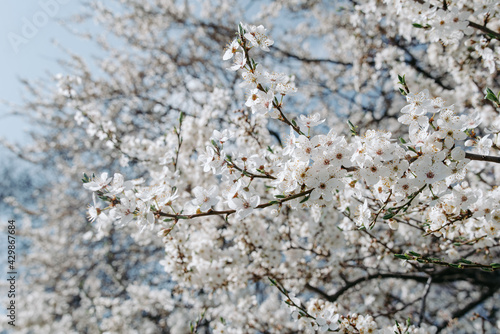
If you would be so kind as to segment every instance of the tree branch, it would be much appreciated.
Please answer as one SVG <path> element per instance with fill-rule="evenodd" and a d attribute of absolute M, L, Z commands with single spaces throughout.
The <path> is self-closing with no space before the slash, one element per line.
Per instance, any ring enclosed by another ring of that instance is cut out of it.
<path fill-rule="evenodd" d="M 200 217 L 216 215 L 228 215 L 232 214 L 236 212 L 236 210 L 226 210 L 222 211 L 210 210 L 209 211 L 195 214 L 184 215 L 180 214 L 174 214 L 159 212 L 156 214 L 160 216 L 172 218 L 177 220 L 182 219 L 190 219 Z M 309 195 L 314 189 L 314 188 L 292 195 L 282 199 L 278 199 L 262 204 L 258 205 L 255 209 L 260 209 L 268 207 L 277 204 L 281 204 L 294 199 Z"/>
<path fill-rule="evenodd" d="M 453 319 L 462 317 L 472 310 L 477 306 L 483 303 L 488 299 L 494 296 L 495 292 L 500 288 L 500 283 L 497 283 L 496 287 L 490 288 L 483 292 L 479 298 L 469 303 L 462 308 L 457 310 L 452 313 L 450 321 L 447 321 L 438 326 L 437 333 L 440 333 Z"/>
<path fill-rule="evenodd" d="M 466 153 L 465 159 L 466 158 L 472 160 L 481 161 L 485 161 L 489 162 L 500 163 L 500 157 L 494 156 L 481 155 L 477 154 L 470 153 Z"/>
<path fill-rule="evenodd" d="M 500 33 L 498 33 L 490 29 L 485 26 L 478 24 L 472 21 L 468 21 L 470 26 L 476 29 L 480 30 L 485 33 L 499 40 L 500 40 Z"/>
<path fill-rule="evenodd" d="M 420 326 L 424 319 L 425 315 L 425 308 L 427 295 L 429 294 L 432 281 L 432 276 L 429 276 L 424 289 L 424 293 L 422 297 L 421 306 L 419 317 L 419 321 L 417 327 L 421 327 Z"/>
<path fill-rule="evenodd" d="M 475 271 L 471 276 L 471 272 L 463 269 L 457 269 L 449 268 L 431 275 L 432 283 L 447 283 L 455 281 L 468 281 L 470 284 L 484 287 L 487 286 L 491 289 L 498 289 L 500 286 L 499 275 L 496 273 L 491 273 L 480 271 Z M 307 287 L 310 289 L 325 297 L 329 302 L 335 302 L 341 296 L 350 289 L 361 283 L 376 279 L 388 279 L 392 278 L 413 280 L 427 285 L 430 277 L 422 275 L 409 273 L 378 273 L 358 278 L 359 279 L 349 282 L 332 295 L 328 295 L 318 288 L 312 287 Z"/>
<path fill-rule="evenodd" d="M 300 61 L 306 63 L 329 63 L 337 65 L 348 66 L 352 67 L 352 63 L 348 63 L 331 59 L 325 58 L 308 58 L 300 56 L 293 54 L 286 50 L 284 50 L 274 45 L 273 44 L 273 49 L 278 51 L 279 52 L 283 55 Z"/>

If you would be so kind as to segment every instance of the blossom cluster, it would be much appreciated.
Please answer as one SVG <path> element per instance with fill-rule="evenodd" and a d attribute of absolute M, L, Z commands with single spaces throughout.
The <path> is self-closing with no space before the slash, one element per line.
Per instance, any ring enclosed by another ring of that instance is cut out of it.
<path fill-rule="evenodd" d="M 223 57 L 225 61 L 234 58 L 233 70 L 242 70 L 243 86 L 249 90 L 246 105 L 255 113 L 274 117 L 289 125 L 290 133 L 283 149 L 272 149 L 263 156 L 227 151 L 223 144 L 234 139 L 234 134 L 226 129 L 222 132 L 215 130 L 205 153 L 198 157 L 204 169 L 222 177 L 222 185 L 206 189 L 200 186 L 193 189 L 194 199 L 181 209 L 174 209 L 172 204 L 177 197 L 177 189 L 166 184 L 139 188 L 132 191 L 131 183 L 124 182 L 122 175 L 116 174 L 110 186 L 111 179 L 106 174 L 85 184 L 86 188 L 112 201 L 113 205 L 108 214 L 92 205 L 90 209 L 91 220 L 97 220 L 102 227 L 114 220 L 126 225 L 134 217 L 140 226 L 153 225 L 160 214 L 175 215 L 181 212 L 185 215 L 212 212 L 218 203 L 230 208 L 237 219 L 244 219 L 263 202 L 262 196 L 252 184 L 258 178 L 268 179 L 275 190 L 273 197 L 286 200 L 291 207 L 325 206 L 333 201 L 340 203 L 351 194 L 361 200 L 367 186 L 373 189 L 373 196 L 384 205 L 390 226 L 394 228 L 398 225 L 391 218 L 402 210 L 406 211 L 417 202 L 407 201 L 416 197 L 440 199 L 429 211 L 431 224 L 428 231 L 440 231 L 450 216 L 469 210 L 478 197 L 470 189 L 460 191 L 471 195 L 459 195 L 459 190 L 448 190 L 463 180 L 470 160 L 466 158 L 465 146 L 475 146 L 479 154 L 488 155 L 493 142 L 488 136 L 480 137 L 473 132 L 480 122 L 476 114 L 458 115 L 454 105 L 446 105 L 444 99 L 431 97 L 428 90 L 406 94 L 408 104 L 401 109 L 400 123 L 409 127 L 408 140 L 392 138 L 391 131 L 367 130 L 361 135 L 357 133 L 350 140 L 332 130 L 326 134 L 311 135 L 311 129 L 323 123 L 318 113 L 311 116 L 301 115 L 297 122 L 288 120 L 283 111 L 284 105 L 283 99 L 288 93 L 297 91 L 294 85 L 285 74 L 266 71 L 250 57 L 249 52 L 254 46 L 268 52 L 273 42 L 266 34 L 264 26 L 249 26 L 240 24 L 237 38 L 231 42 Z M 366 200 L 359 205 L 355 219 L 357 226 L 369 228 L 376 222 Z M 477 233 L 472 233 L 471 239 L 479 238 Z M 273 198 L 265 201 L 273 205 Z M 497 238 L 490 230 L 487 234 Z"/>
<path fill-rule="evenodd" d="M 16 333 L 260 333 L 289 334 L 302 332 L 451 333 L 491 333 L 500 331 L 498 275 L 500 267 L 499 227 L 500 127 L 500 7 L 497 0 L 238 1 L 119 1 L 86 1 L 77 15 L 67 22 L 68 28 L 96 47 L 97 58 L 69 51 L 61 53 L 61 75 L 22 80 L 25 91 L 21 104 L 9 104 L 10 114 L 21 116 L 35 127 L 20 144 L 0 137 L 0 144 L 34 166 L 37 174 L 25 180 L 19 159 L 4 159 L 3 193 L 15 195 L 4 200 L 13 210 L 28 249 L 23 259 L 25 293 L 18 298 Z M 83 203 L 90 202 L 87 212 L 91 224 L 81 223 Z M 291 293 L 280 291 L 269 280 L 277 281 Z M 81 23 L 98 24 L 97 30 L 76 25 Z"/>
<path fill-rule="evenodd" d="M 338 308 L 335 304 L 317 298 L 313 298 L 308 301 L 307 307 L 302 307 L 300 299 L 288 294 L 286 303 L 290 311 L 292 319 L 298 322 L 300 328 L 308 332 L 334 332 L 347 334 L 350 333 L 374 333 L 389 334 L 402 332 L 412 334 L 433 334 L 437 331 L 436 327 L 424 325 L 417 327 L 408 323 L 404 326 L 398 324 L 381 328 L 372 316 L 368 315 L 365 316 L 355 313 L 345 316 L 338 313 Z"/>
<path fill-rule="evenodd" d="M 475 20 L 482 20 L 486 23 L 489 18 L 498 15 L 498 5 L 493 1 L 459 1 L 452 6 L 442 8 L 439 4 L 431 1 L 415 1 L 409 2 L 397 0 L 387 0 L 386 2 L 396 7 L 398 12 L 407 17 L 413 26 L 406 29 L 418 28 L 422 29 L 425 33 L 419 36 L 422 41 L 428 40 L 432 42 L 439 42 L 451 47 L 455 47 L 465 37 L 469 38 L 467 44 L 473 47 L 475 51 L 483 60 L 484 65 L 493 74 L 496 70 L 496 64 L 500 61 L 490 46 L 498 50 L 499 46 L 495 41 L 484 37 L 477 38 L 473 36 L 474 29 L 472 22 Z"/>
<path fill-rule="evenodd" d="M 188 237 L 182 235 L 171 237 L 171 231 L 179 228 L 179 221 L 198 217 L 221 216 L 239 222 L 266 208 L 272 208 L 271 214 L 276 217 L 289 208 L 321 211 L 336 207 L 344 217 L 339 225 L 349 241 L 349 232 L 356 229 L 370 231 L 383 221 L 394 232 L 411 217 L 427 235 L 442 237 L 449 249 L 450 258 L 460 257 L 451 245 L 464 241 L 478 248 L 497 245 L 500 234 L 500 206 L 498 190 L 474 190 L 466 181 L 467 173 L 481 157 L 490 154 L 494 142 L 477 127 L 482 123 L 477 113 L 462 114 L 454 104 L 447 104 L 444 98 L 432 97 L 428 89 L 415 93 L 410 91 L 403 76 L 399 78 L 407 102 L 396 121 L 409 130 L 405 136 L 395 138 L 390 130 L 361 129 L 349 122 L 350 136 L 335 130 L 324 131 L 326 120 L 318 113 L 293 117 L 294 113 L 286 111 L 286 96 L 298 92 L 292 76 L 267 70 L 249 54 L 257 48 L 267 52 L 274 42 L 267 36 L 265 27 L 239 24 L 237 35 L 224 52 L 223 59 L 232 61 L 230 71 L 241 71 L 242 86 L 246 89 L 246 105 L 258 121 L 268 116 L 283 123 L 289 131 L 284 145 L 271 145 L 259 152 L 245 149 L 238 145 L 238 134 L 228 129 L 214 130 L 202 153 L 197 154 L 198 161 L 204 172 L 213 174 L 216 184 L 194 186 L 184 196 L 175 183 L 162 182 L 145 187 L 144 180 L 125 181 L 123 175 L 116 173 L 112 179 L 105 172 L 99 177 L 84 177 L 84 187 L 94 193 L 94 203 L 89 208 L 89 219 L 96 222 L 102 236 L 110 233 L 112 225 L 123 226 L 135 221 L 141 230 L 159 227 L 158 235 L 167 243 L 165 247 L 171 258 L 162 262 L 164 267 L 172 270 L 174 279 L 183 280 L 177 273 L 184 271 L 187 277 L 183 279 L 196 286 L 209 286 L 214 289 L 225 285 L 230 274 L 227 266 L 233 259 L 218 259 L 214 251 L 196 250 L 191 265 L 184 262 L 184 246 Z M 320 300 L 311 300 L 306 308 L 301 309 L 299 300 L 290 300 L 291 317 L 299 321 L 300 326 L 311 330 L 370 333 L 379 328 L 371 315 L 352 314 L 344 317 L 334 305 Z M 438 9 L 429 19 L 436 39 L 442 39 L 444 35 L 458 38 L 457 31 L 470 32 L 464 22 L 467 17 L 454 11 L 443 13 Z M 236 242 L 241 250 L 247 248 L 246 240 L 237 240 L 233 230 L 219 234 Z M 271 251 L 266 255 L 268 263 L 280 264 L 280 257 Z M 447 22 L 457 22 L 439 29 L 439 20 Z M 408 327 L 408 332 L 421 333 L 423 328 Z M 206 243 L 207 248 L 216 247 L 212 239 Z M 108 204 L 100 209 L 97 198 Z M 219 233 L 213 231 L 213 239 L 218 239 Z"/>
<path fill-rule="evenodd" d="M 290 133 L 285 146 L 279 153 L 272 152 L 266 156 L 248 155 L 237 152 L 231 155 L 224 149 L 224 144 L 235 137 L 228 129 L 221 132 L 215 130 L 205 153 L 198 157 L 205 170 L 222 176 L 223 187 L 213 186 L 208 189 L 199 186 L 193 189 L 194 199 L 182 210 L 175 210 L 172 205 L 177 197 L 177 189 L 165 184 L 133 189 L 131 182 L 124 182 L 122 175 L 116 173 L 112 180 L 105 173 L 85 184 L 85 188 L 112 202 L 112 207 L 107 214 L 94 205 L 89 208 L 90 221 L 97 220 L 100 229 L 116 220 L 123 225 L 135 218 L 139 226 L 153 225 L 159 214 L 196 214 L 211 212 L 220 201 L 235 212 L 236 219 L 245 219 L 261 202 L 261 196 L 252 185 L 253 178 L 263 177 L 271 180 L 270 184 L 276 189 L 274 197 L 286 199 L 302 194 L 287 202 L 291 206 L 324 206 L 333 201 L 342 202 L 341 197 L 353 195 L 361 199 L 366 186 L 375 190 L 373 194 L 385 207 L 390 216 L 410 207 L 408 199 L 420 194 L 440 200 L 429 211 L 429 230 L 439 234 L 450 217 L 470 209 L 479 197 L 470 189 L 455 188 L 451 193 L 448 189 L 463 180 L 469 161 L 464 150 L 465 146 L 475 146 L 480 154 L 488 154 L 493 142 L 486 136 L 471 135 L 479 124 L 477 115 L 458 115 L 453 105 L 446 105 L 443 99 L 430 97 L 428 90 L 407 94 L 407 103 L 397 121 L 409 127 L 408 141 L 394 139 L 389 131 L 368 130 L 362 135 L 356 134 L 349 143 L 346 137 L 331 131 L 327 134 L 309 135 L 311 129 L 323 122 L 317 114 L 308 117 L 301 114 L 298 123 L 291 123 L 282 112 L 284 95 L 296 88 L 286 81 L 287 75 L 267 72 L 249 56 L 249 50 L 255 45 L 266 51 L 273 42 L 266 36 L 264 27 L 240 25 L 239 39 L 233 40 L 223 59 L 235 58 L 235 64 L 240 62 L 242 66 L 229 69 L 243 69 L 242 77 L 249 96 L 246 104 L 255 113 L 270 114 L 290 125 Z M 470 239 L 499 237 L 489 217 L 497 217 L 495 206 L 487 215 L 476 214 L 481 222 L 480 228 L 485 234 L 478 233 L 476 228 L 470 228 Z M 376 222 L 366 200 L 359 206 L 355 220 L 358 226 L 369 228 Z M 480 213 L 487 201 L 473 210 Z M 303 132 L 298 124 L 307 129 L 307 134 Z M 389 220 L 390 225 L 394 228 L 398 225 Z M 495 192 L 485 198 L 495 198 Z M 274 170 L 273 175 L 265 170 Z M 281 94 L 280 101 L 275 97 Z"/>

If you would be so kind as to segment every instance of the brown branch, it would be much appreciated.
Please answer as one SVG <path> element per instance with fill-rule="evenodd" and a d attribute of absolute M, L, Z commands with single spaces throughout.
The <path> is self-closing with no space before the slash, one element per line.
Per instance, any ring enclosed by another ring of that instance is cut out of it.
<path fill-rule="evenodd" d="M 179 214 L 174 214 L 159 212 L 157 213 L 159 216 L 172 218 L 177 220 L 180 219 L 189 219 L 207 216 L 218 215 L 228 215 L 232 214 L 236 212 L 236 210 L 225 210 L 221 211 L 213 210 L 208 210 L 210 211 L 187 215 Z M 260 209 L 268 207 L 277 204 L 281 204 L 294 199 L 309 195 L 314 189 L 314 188 L 292 195 L 282 199 L 278 199 L 262 204 L 258 205 L 255 209 Z"/>
<path fill-rule="evenodd" d="M 331 302 L 334 302 L 346 292 L 353 287 L 363 282 L 368 281 L 375 279 L 385 279 L 389 278 L 404 279 L 409 279 L 417 281 L 423 283 L 427 283 L 427 277 L 419 275 L 412 274 L 396 273 L 384 273 L 382 274 L 376 274 L 370 275 L 363 277 L 361 277 L 353 281 L 347 283 L 344 287 L 340 288 L 337 292 L 332 295 L 328 295 L 326 299 Z M 314 291 L 318 292 L 318 287 Z"/>
<path fill-rule="evenodd" d="M 482 293 L 480 297 L 464 306 L 463 308 L 459 309 L 452 313 L 450 321 L 446 321 L 440 325 L 438 327 L 437 333 L 439 333 L 454 319 L 463 317 L 465 315 L 479 305 L 483 303 L 490 298 L 493 297 L 500 287 L 500 284 L 497 284 L 497 286 L 486 290 Z"/>
<path fill-rule="evenodd" d="M 233 168 L 234 168 L 242 173 L 242 174 L 251 178 L 258 178 L 273 179 L 273 180 L 277 178 L 271 175 L 266 172 L 263 173 L 265 173 L 264 175 L 260 175 L 249 172 L 247 170 L 240 167 L 230 160 L 226 159 L 225 162 Z"/>
<path fill-rule="evenodd" d="M 490 29 L 485 26 L 481 25 L 471 21 L 467 21 L 469 22 L 469 26 L 482 31 L 483 32 L 499 40 L 500 40 L 500 33 L 498 33 Z"/>
<path fill-rule="evenodd" d="M 483 287 L 487 286 L 490 290 L 499 288 L 498 274 L 480 271 L 476 272 L 467 271 L 462 269 L 448 268 L 430 275 L 433 284 L 447 283 L 457 281 L 466 281 L 473 285 L 481 286 Z M 330 302 L 334 302 L 350 289 L 364 282 L 376 279 L 391 279 L 389 278 L 411 280 L 424 284 L 429 283 L 429 276 L 427 275 L 406 273 L 378 273 L 358 278 L 358 279 L 349 282 L 332 295 L 328 295 L 317 287 L 308 287 L 309 289 L 321 295 Z"/>
<path fill-rule="evenodd" d="M 327 58 L 309 58 L 295 54 L 294 54 L 287 50 L 282 49 L 276 46 L 273 46 L 273 49 L 277 51 L 283 55 L 300 61 L 306 63 L 328 63 L 350 67 L 354 66 L 353 65 L 352 63 L 349 63 L 336 60 Z"/>
<path fill-rule="evenodd" d="M 281 108 L 281 105 L 274 102 L 273 101 L 273 105 L 279 112 L 281 117 L 277 119 L 288 125 L 292 127 L 295 132 L 300 135 L 304 135 L 305 137 L 305 134 L 301 131 L 299 126 L 292 124 L 292 122 L 288 120 L 288 119 L 283 112 Z"/>
<path fill-rule="evenodd" d="M 429 276 L 424 289 L 424 293 L 422 297 L 421 306 L 419 317 L 419 321 L 417 326 L 420 327 L 420 326 L 424 319 L 425 315 L 425 313 L 426 299 L 430 291 L 430 287 L 432 282 L 432 276 Z"/>
<path fill-rule="evenodd" d="M 500 157 L 494 156 L 481 155 L 477 154 L 470 153 L 466 153 L 466 154 L 465 158 L 467 159 L 479 161 L 485 161 L 489 162 L 500 163 Z"/>

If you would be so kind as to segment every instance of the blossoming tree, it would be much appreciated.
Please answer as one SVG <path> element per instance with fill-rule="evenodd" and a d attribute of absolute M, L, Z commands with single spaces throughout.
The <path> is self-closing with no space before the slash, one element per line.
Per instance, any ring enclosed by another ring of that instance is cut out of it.
<path fill-rule="evenodd" d="M 81 239 L 69 254 L 81 257 L 91 248 L 94 259 L 67 265 L 65 271 L 50 265 L 50 274 L 69 278 L 59 290 L 42 292 L 47 296 L 67 294 L 64 316 L 24 324 L 27 329 L 38 326 L 107 332 L 292 333 L 310 331 L 353 333 L 387 333 L 486 332 L 498 329 L 500 198 L 498 187 L 500 112 L 498 72 L 500 30 L 499 9 L 494 1 L 336 1 L 275 1 L 247 8 L 241 2 L 200 4 L 126 0 L 119 11 L 96 4 L 97 16 L 126 46 L 116 52 L 111 41 L 101 43 L 110 56 L 99 63 L 106 76 L 99 78 L 75 55 L 68 75 L 58 77 L 58 91 L 53 95 L 37 95 L 46 102 L 35 108 L 56 127 L 71 128 L 70 144 L 53 134 L 59 156 L 69 156 L 70 164 L 61 160 L 56 167 L 67 177 L 86 171 L 82 186 L 93 194 L 87 213 L 93 227 L 75 221 L 75 212 L 58 212 L 61 219 L 53 224 L 67 237 L 55 241 Z M 84 196 L 79 189 L 70 197 L 75 209 Z M 86 321 L 80 311 L 91 315 L 92 322 Z M 59 209 L 70 204 L 45 205 Z M 237 22 L 250 19 L 256 25 Z"/>

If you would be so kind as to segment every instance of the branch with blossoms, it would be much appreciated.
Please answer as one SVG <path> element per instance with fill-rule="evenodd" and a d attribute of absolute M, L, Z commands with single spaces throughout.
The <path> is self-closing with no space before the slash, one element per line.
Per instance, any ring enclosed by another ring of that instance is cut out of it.
<path fill-rule="evenodd" d="M 443 7 L 439 8 L 423 0 L 413 0 L 423 5 L 427 5 L 429 10 L 436 11 L 434 16 L 427 24 L 415 23 L 412 25 L 417 28 L 422 28 L 428 30 L 436 30 L 440 25 L 445 27 L 441 33 L 443 36 L 450 35 L 457 31 L 462 31 L 470 35 L 472 27 L 484 33 L 491 38 L 500 40 L 500 33 L 497 32 L 486 27 L 488 21 L 486 16 L 483 26 L 471 20 L 468 20 L 471 14 L 467 10 L 460 12 L 457 7 L 449 9 L 446 1 L 443 2 Z"/>
<path fill-rule="evenodd" d="M 192 214 L 184 215 L 181 213 L 175 213 L 173 214 L 169 213 L 157 212 L 156 214 L 162 217 L 172 218 L 176 220 L 185 219 L 191 219 L 201 217 L 217 215 L 220 216 L 228 216 L 237 212 L 237 210 L 210 210 L 209 211 Z M 299 198 L 304 197 L 310 194 L 314 189 L 310 189 L 308 190 L 281 198 L 280 197 L 267 203 L 261 204 L 254 207 L 256 209 L 261 209 L 276 205 L 280 206 L 284 203 Z"/>
<path fill-rule="evenodd" d="M 341 316 L 336 312 L 332 304 L 325 307 L 312 309 L 310 313 L 306 308 L 302 306 L 300 300 L 292 295 L 275 279 L 268 277 L 271 285 L 276 287 L 280 293 L 285 296 L 285 303 L 289 308 L 293 319 L 300 322 L 301 326 L 322 332 L 338 332 L 339 328 L 342 323 Z M 361 333 L 356 327 L 356 324 L 352 324 L 355 331 L 352 333 Z"/>
<path fill-rule="evenodd" d="M 242 167 L 238 166 L 232 159 L 231 155 L 226 154 L 224 158 L 223 153 L 224 155 L 223 147 L 224 143 L 227 139 L 227 137 L 220 137 L 225 135 L 216 130 L 214 132 L 214 137 L 211 141 L 213 148 L 218 160 L 222 160 L 229 168 L 233 168 L 241 173 L 242 177 L 243 176 L 249 177 L 252 181 L 254 178 L 273 179 L 277 179 L 269 173 L 262 169 L 256 169 L 261 174 L 255 174 L 249 171 L 246 166 Z M 245 163 L 245 160 L 242 161 Z"/>
<path fill-rule="evenodd" d="M 417 327 L 411 324 L 410 319 L 408 319 L 404 328 L 396 321 L 394 326 L 382 330 L 371 315 L 364 316 L 354 313 L 346 316 L 339 314 L 336 307 L 333 303 L 314 298 L 310 300 L 307 306 L 303 306 L 301 301 L 287 290 L 275 279 L 268 277 L 272 286 L 276 287 L 285 298 L 284 302 L 288 307 L 292 318 L 299 323 L 299 328 L 307 329 L 312 331 L 327 332 L 354 333 L 373 333 L 378 330 L 382 332 L 401 333 L 412 333 Z"/>
<path fill-rule="evenodd" d="M 169 232 L 181 220 L 210 216 L 229 216 L 234 214 L 238 220 L 244 218 L 256 210 L 276 205 L 280 208 L 286 203 L 301 204 L 305 207 L 330 205 L 349 191 L 355 191 L 355 198 L 361 198 L 366 189 L 378 189 L 378 197 L 371 199 L 380 206 L 374 215 L 366 199 L 359 205 L 354 221 L 358 227 L 373 228 L 380 215 L 391 224 L 394 217 L 412 213 L 408 210 L 422 201 L 440 201 L 444 208 L 458 208 L 452 212 L 443 212 L 428 218 L 431 223 L 427 231 L 445 232 L 454 224 L 449 224 L 448 217 L 458 217 L 462 220 L 481 218 L 477 216 L 462 216 L 455 213 L 478 198 L 462 190 L 449 193 L 449 188 L 463 180 L 470 159 L 499 163 L 500 158 L 487 155 L 493 143 L 487 136 L 481 138 L 473 132 L 479 123 L 476 115 L 458 115 L 453 105 L 447 107 L 442 98 L 431 98 L 427 89 L 417 93 L 411 92 L 404 76 L 398 76 L 401 92 L 409 103 L 401 109 L 400 123 L 409 127 L 409 140 L 394 141 L 390 132 L 369 129 L 363 132 L 349 121 L 352 141 L 332 131 L 325 135 L 311 135 L 311 129 L 323 122 L 317 114 L 310 116 L 300 115 L 297 122 L 286 116 L 283 107 L 283 97 L 297 90 L 292 80 L 285 74 L 267 71 L 249 55 L 255 47 L 267 52 L 274 42 L 268 37 L 264 26 L 248 26 L 239 24 L 237 35 L 223 55 L 223 60 L 233 60 L 232 71 L 242 71 L 243 84 L 248 90 L 248 97 L 245 103 L 252 113 L 277 119 L 290 127 L 290 134 L 283 149 L 265 151 L 264 156 L 248 156 L 238 152 L 231 153 L 224 143 L 234 139 L 234 134 L 226 130 L 220 132 L 215 130 L 205 153 L 198 156 L 205 170 L 219 176 L 228 184 L 223 192 L 215 185 L 208 189 L 198 186 L 191 191 L 195 199 L 180 207 L 176 204 L 177 188 L 160 185 L 147 188 L 135 188 L 124 183 L 122 176 L 118 174 L 112 179 L 103 174 L 100 179 L 86 179 L 83 186 L 97 194 L 100 199 L 110 203 L 104 210 L 92 205 L 92 220 L 129 222 L 135 218 L 141 226 L 152 225 L 160 218 L 175 220 L 174 225 L 164 230 Z M 259 179 L 265 181 L 268 191 L 273 190 L 275 199 L 261 203 L 261 196 L 251 183 Z M 181 131 L 182 115 L 176 133 L 178 140 L 177 155 L 182 143 Z M 479 154 L 464 151 L 465 146 L 474 146 L 479 149 Z M 221 199 L 230 209 L 214 209 Z M 489 239 L 499 237 L 491 230 L 485 232 Z M 475 233 L 468 240 L 483 241 Z M 304 133 L 298 123 L 309 130 Z M 496 193 L 490 192 L 487 196 L 494 197 Z M 500 207 L 492 209 L 500 212 Z"/>
<path fill-rule="evenodd" d="M 302 327 L 314 330 L 362 333 L 380 329 L 372 316 L 343 313 L 334 302 L 342 303 L 349 298 L 345 292 L 353 287 L 368 288 L 371 280 L 388 279 L 403 279 L 421 283 L 430 266 L 436 273 L 441 265 L 457 274 L 454 283 L 469 274 L 460 269 L 480 269 L 498 272 L 498 263 L 484 264 L 461 251 L 470 246 L 485 251 L 499 242 L 499 232 L 495 228 L 500 216 L 499 191 L 494 189 L 479 192 L 465 183 L 470 161 L 500 163 L 500 157 L 489 156 L 493 141 L 477 129 L 480 122 L 476 114 L 462 115 L 454 105 L 446 105 L 443 99 L 431 96 L 428 90 L 412 91 L 404 75 L 398 78 L 406 103 L 397 119 L 409 131 L 397 139 L 391 132 L 355 126 L 350 120 L 342 133 L 331 130 L 327 133 L 316 133 L 314 128 L 324 122 L 318 114 L 306 116 L 294 114 L 284 103 L 286 96 L 296 90 L 294 82 L 288 75 L 267 70 L 256 61 L 259 50 L 267 51 L 274 42 L 267 36 L 264 27 L 240 24 L 236 36 L 222 58 L 233 62 L 229 69 L 240 73 L 246 92 L 245 106 L 252 112 L 242 114 L 250 125 L 270 117 L 288 126 L 289 134 L 283 145 L 261 144 L 251 147 L 241 145 L 241 137 L 252 135 L 253 131 L 216 130 L 204 137 L 207 151 L 194 153 L 204 172 L 211 175 L 212 184 L 200 183 L 193 188 L 189 183 L 166 184 L 162 180 L 148 187 L 138 180 L 126 181 L 119 173 L 109 178 L 107 174 L 84 178 L 84 187 L 94 193 L 94 203 L 89 209 L 89 217 L 99 228 L 107 224 L 122 226 L 135 221 L 141 230 L 147 227 L 157 230 L 166 247 L 181 254 L 178 259 L 188 280 L 201 273 L 200 267 L 189 260 L 189 246 L 185 247 L 175 239 L 185 240 L 183 232 L 195 230 L 197 226 L 210 226 L 213 220 L 203 220 L 209 224 L 187 224 L 186 220 L 215 216 L 224 218 L 224 224 L 214 228 L 225 246 L 235 244 L 241 239 L 244 257 L 267 248 L 245 238 L 255 220 L 240 222 L 258 210 L 273 209 L 271 216 L 264 219 L 270 230 L 279 225 L 279 220 L 292 221 L 296 217 L 290 209 L 305 209 L 314 219 L 304 218 L 304 229 L 320 231 L 295 237 L 290 227 L 288 233 L 289 244 L 277 250 L 276 261 L 286 267 L 282 257 L 285 252 L 301 250 L 306 254 L 305 266 L 316 261 L 337 261 L 335 251 L 324 247 L 315 237 L 323 233 L 325 215 L 318 219 L 318 211 L 336 208 L 345 215 L 330 225 L 339 228 L 348 244 L 347 257 L 339 260 L 341 283 L 340 287 L 324 278 L 337 273 L 332 270 L 323 276 L 324 288 L 314 276 L 306 276 L 307 287 L 318 283 L 317 293 L 327 301 L 312 299 L 303 304 L 279 283 L 277 279 L 294 281 L 294 276 L 265 267 L 265 274 L 252 273 L 254 282 L 269 274 L 271 282 L 284 297 L 293 319 Z M 431 288 L 429 280 L 422 296 L 388 312 L 386 317 L 399 316 L 407 306 L 421 301 L 420 312 L 415 313 L 421 322 L 427 312 L 426 298 Z M 183 127 L 182 117 L 173 129 L 178 141 L 174 166 L 180 174 L 185 164 L 178 164 L 182 142 L 181 129 L 189 129 L 189 124 Z M 456 249 L 458 262 L 441 259 L 442 249 L 436 240 Z M 424 238 L 422 255 L 415 252 L 402 253 L 407 249 L 415 249 L 409 240 L 416 237 Z M 398 226 L 402 235 L 409 226 L 417 231 L 404 240 L 396 239 Z M 359 249 L 350 249 L 351 245 L 363 247 L 366 239 L 368 252 L 362 260 Z M 354 272 L 354 277 L 347 276 L 351 270 L 364 269 L 367 276 L 359 278 L 359 272 Z M 449 280 L 437 275 L 431 275 L 433 284 Z M 391 332 L 402 333 L 405 329 L 396 323 Z M 235 263 L 221 261 L 220 267 L 229 268 Z M 392 268 L 381 270 L 377 265 L 382 262 Z M 219 232 L 226 228 L 233 234 L 229 237 Z M 187 195 L 178 197 L 184 186 Z M 404 268 L 397 259 L 406 260 Z M 377 261 L 375 268 L 367 261 Z M 338 291 L 330 296 L 324 291 Z M 103 209 L 97 198 L 106 203 Z M 199 320 L 191 327 L 196 331 Z M 231 229 L 243 228 L 235 234 Z M 260 218 L 268 212 L 260 211 Z M 236 224 L 228 224 L 231 217 Z M 275 240 L 283 241 L 278 234 Z"/>
<path fill-rule="evenodd" d="M 448 262 L 441 259 L 434 258 L 430 257 L 426 257 L 416 252 L 412 251 L 408 251 L 408 253 L 402 254 L 395 254 L 394 256 L 399 259 L 407 261 L 414 261 L 425 264 L 435 264 L 452 268 L 461 269 L 480 269 L 486 271 L 492 272 L 500 269 L 500 263 L 483 264 L 465 259 L 461 259 L 455 263 Z"/>
<path fill-rule="evenodd" d="M 300 128 L 294 120 L 291 121 L 287 118 L 282 109 L 283 103 L 283 98 L 287 93 L 291 93 L 296 91 L 294 86 L 288 82 L 286 76 L 274 73 L 264 72 L 268 80 L 275 87 L 268 87 L 262 81 L 262 77 L 261 68 L 255 60 L 250 57 L 249 51 L 254 47 L 259 47 L 264 51 L 269 51 L 269 47 L 275 43 L 266 34 L 266 29 L 262 26 L 244 26 L 240 23 L 238 27 L 237 38 L 231 42 L 228 49 L 223 56 L 223 60 L 230 60 L 235 53 L 235 62 L 229 69 L 235 71 L 241 69 L 247 69 L 243 76 L 249 86 L 253 88 L 245 105 L 252 108 L 252 112 L 267 112 L 271 109 L 275 110 L 274 117 L 288 125 L 299 135 L 304 135 Z M 281 96 L 280 100 L 273 94 L 269 95 L 271 89 L 278 91 Z"/>

